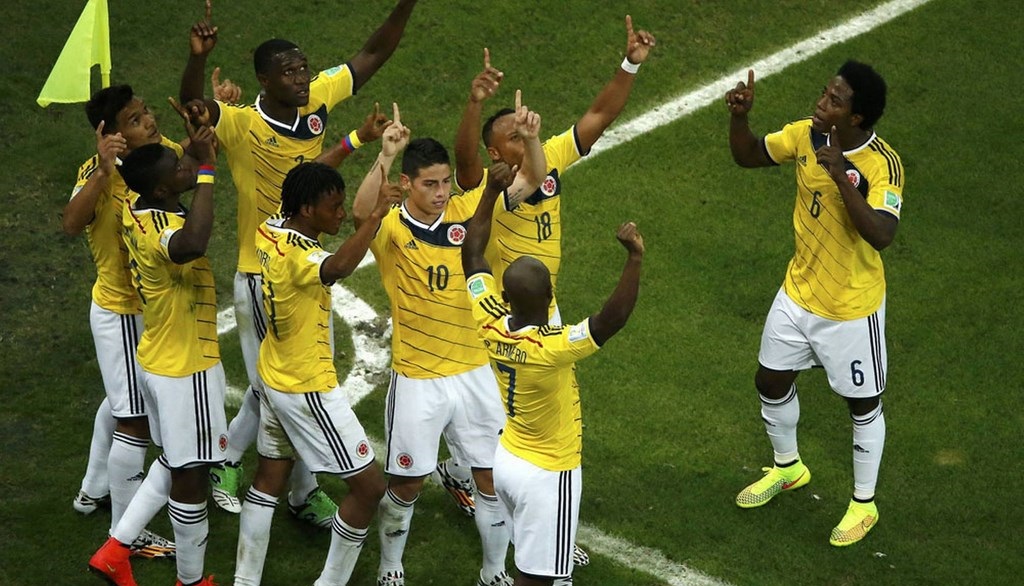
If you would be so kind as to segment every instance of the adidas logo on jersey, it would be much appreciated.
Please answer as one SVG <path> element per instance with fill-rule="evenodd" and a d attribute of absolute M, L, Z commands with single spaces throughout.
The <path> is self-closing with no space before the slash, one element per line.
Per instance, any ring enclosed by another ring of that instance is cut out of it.
<path fill-rule="evenodd" d="M 415 250 L 419 249 L 418 248 L 418 247 L 415 241 L 416 240 L 410 240 L 409 242 L 405 244 L 405 248 Z"/>
<path fill-rule="evenodd" d="M 278 147 L 279 145 L 277 141 L 275 136 L 271 136 L 265 141 L 267 145 L 274 147 Z"/>
<path fill-rule="evenodd" d="M 807 159 L 806 155 L 801 155 L 803 156 L 798 157 L 798 161 L 801 166 L 806 166 L 807 163 Z"/>

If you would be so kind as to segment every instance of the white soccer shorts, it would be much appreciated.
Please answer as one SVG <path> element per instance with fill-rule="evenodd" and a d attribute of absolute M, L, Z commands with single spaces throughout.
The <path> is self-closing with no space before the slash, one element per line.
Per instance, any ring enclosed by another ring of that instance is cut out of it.
<path fill-rule="evenodd" d="M 257 274 L 236 272 L 234 280 L 234 294 L 235 314 L 239 339 L 249 383 L 258 392 L 263 387 L 257 369 L 257 364 L 260 345 L 267 332 L 268 322 L 262 298 L 262 274 Z"/>
<path fill-rule="evenodd" d="M 224 409 L 225 379 L 223 365 L 219 362 L 208 369 L 183 377 L 168 377 L 154 374 L 142 369 L 143 387 L 147 403 L 151 436 L 154 443 L 161 447 L 169 468 L 184 468 L 202 464 L 218 464 L 223 462 L 227 444 L 227 423 Z"/>
<path fill-rule="evenodd" d="M 113 416 L 117 418 L 130 418 L 146 416 L 146 406 L 139 383 L 140 370 L 136 358 L 136 350 L 143 328 L 143 320 L 141 314 L 119 314 L 103 308 L 92 301 L 90 311 L 90 324 L 98 362 L 105 390 Z"/>

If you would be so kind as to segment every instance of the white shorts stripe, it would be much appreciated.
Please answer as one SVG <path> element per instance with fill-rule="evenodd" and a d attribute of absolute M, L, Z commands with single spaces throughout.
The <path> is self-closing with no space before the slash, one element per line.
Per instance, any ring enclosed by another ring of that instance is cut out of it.
<path fill-rule="evenodd" d="M 322 402 L 322 395 L 318 393 L 306 393 L 305 398 L 314 419 L 324 436 L 329 447 L 341 469 L 346 470 L 353 468 L 352 459 L 345 448 L 344 443 Z"/>

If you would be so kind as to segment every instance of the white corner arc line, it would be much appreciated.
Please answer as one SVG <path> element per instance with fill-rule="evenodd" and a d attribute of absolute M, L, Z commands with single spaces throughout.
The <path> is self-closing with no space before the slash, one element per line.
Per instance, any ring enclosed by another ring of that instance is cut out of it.
<path fill-rule="evenodd" d="M 590 154 L 579 161 L 578 165 L 639 136 L 691 114 L 704 107 L 723 99 L 724 94 L 740 81 L 746 81 L 748 69 L 753 69 L 757 79 L 762 79 L 782 71 L 790 66 L 806 60 L 836 45 L 861 35 L 927 3 L 932 0 L 891 0 L 804 40 L 730 73 L 698 89 L 678 96 L 635 118 L 607 130 L 593 147 Z"/>

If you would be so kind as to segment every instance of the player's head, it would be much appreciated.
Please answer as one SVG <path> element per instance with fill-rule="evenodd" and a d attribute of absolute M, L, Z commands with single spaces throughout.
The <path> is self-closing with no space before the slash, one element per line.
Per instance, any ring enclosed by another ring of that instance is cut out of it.
<path fill-rule="evenodd" d="M 127 143 L 127 150 L 130 151 L 142 145 L 161 142 L 161 138 L 155 118 L 143 101 L 134 95 L 130 85 L 117 85 L 101 89 L 94 94 L 85 105 L 86 114 L 93 128 L 97 128 L 102 121 L 104 125 L 103 134 L 120 133 Z"/>
<path fill-rule="evenodd" d="M 511 307 L 513 315 L 528 320 L 533 317 L 541 323 L 547 323 L 548 309 L 553 298 L 553 292 L 549 270 L 542 262 L 532 256 L 521 256 L 511 263 L 502 276 L 503 298 Z"/>
<path fill-rule="evenodd" d="M 127 187 L 149 201 L 161 201 L 194 188 L 196 184 L 196 174 L 194 169 L 182 164 L 174 150 L 162 144 L 148 144 L 135 149 L 124 158 L 119 169 Z"/>
<path fill-rule="evenodd" d="M 442 212 L 450 197 L 452 178 L 449 154 L 443 145 L 431 138 L 412 139 L 404 151 L 402 161 L 401 188 L 408 193 L 407 204 L 424 216 L 437 216 Z"/>
<path fill-rule="evenodd" d="M 281 196 L 281 213 L 287 220 L 295 219 L 318 232 L 336 235 L 346 214 L 344 209 L 345 193 L 345 184 L 343 178 L 334 168 L 319 162 L 304 162 L 291 169 L 283 182 Z"/>
<path fill-rule="evenodd" d="M 851 60 L 846 62 L 824 88 L 822 94 L 817 103 L 811 125 L 819 132 L 829 132 L 833 125 L 840 131 L 850 128 L 858 128 L 862 130 L 870 130 L 881 116 L 884 110 L 886 98 L 886 85 L 883 79 L 868 65 Z"/>
<path fill-rule="evenodd" d="M 309 103 L 309 86 L 311 77 L 306 56 L 293 42 L 280 39 L 270 39 L 259 46 L 254 53 L 254 66 L 257 78 L 263 90 L 265 97 L 289 107 L 302 107 Z"/>
<path fill-rule="evenodd" d="M 483 125 L 482 136 L 487 151 L 493 161 L 501 161 L 511 166 L 521 166 L 524 154 L 524 143 L 522 138 L 515 129 L 515 110 L 508 108 L 503 108 L 487 119 Z"/>

